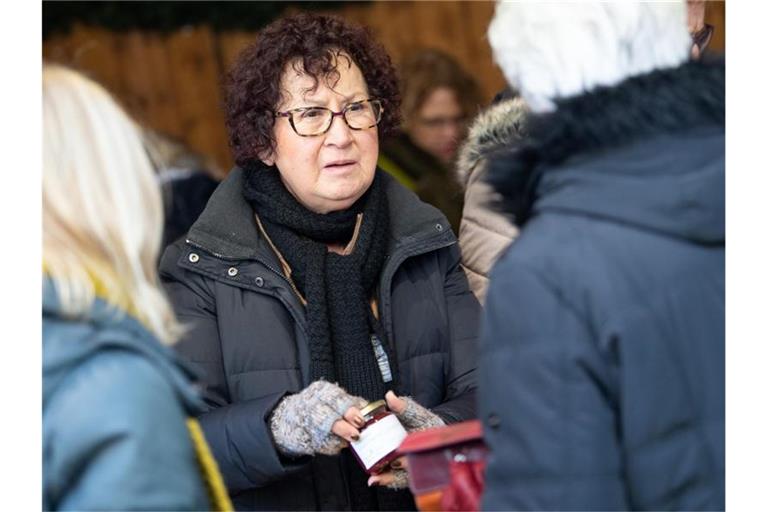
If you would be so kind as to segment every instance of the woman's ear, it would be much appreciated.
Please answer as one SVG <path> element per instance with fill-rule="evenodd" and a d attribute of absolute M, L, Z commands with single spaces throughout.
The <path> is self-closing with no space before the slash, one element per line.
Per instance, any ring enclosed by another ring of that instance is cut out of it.
<path fill-rule="evenodd" d="M 258 155 L 259 159 L 267 166 L 274 166 L 275 160 L 274 151 L 270 150 L 265 150 Z"/>

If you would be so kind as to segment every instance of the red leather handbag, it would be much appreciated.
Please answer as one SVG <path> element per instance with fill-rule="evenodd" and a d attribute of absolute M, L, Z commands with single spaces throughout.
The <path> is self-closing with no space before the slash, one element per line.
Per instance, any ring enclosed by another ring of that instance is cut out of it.
<path fill-rule="evenodd" d="M 412 433 L 403 441 L 398 450 L 398 455 L 406 455 L 409 474 L 409 484 L 419 510 L 424 511 L 472 511 L 479 510 L 484 481 L 484 472 L 487 449 L 483 441 L 482 424 L 478 419 Z"/>

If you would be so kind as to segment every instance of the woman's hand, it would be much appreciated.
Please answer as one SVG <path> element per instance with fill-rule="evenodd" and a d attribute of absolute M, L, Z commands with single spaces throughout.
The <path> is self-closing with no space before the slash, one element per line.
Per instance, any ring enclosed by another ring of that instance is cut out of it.
<path fill-rule="evenodd" d="M 378 485 L 379 486 L 385 486 L 394 489 L 403 489 L 408 487 L 408 480 L 407 461 L 406 457 L 400 457 L 390 464 L 389 469 L 378 474 L 370 476 L 368 480 L 368 486 Z"/>
<path fill-rule="evenodd" d="M 438 416 L 409 397 L 397 397 L 392 391 L 388 391 L 385 396 L 388 408 L 395 413 L 398 418 L 408 432 L 412 432 L 445 425 L 445 422 Z"/>
<path fill-rule="evenodd" d="M 366 423 L 361 413 L 359 408 L 352 406 L 346 411 L 342 417 L 334 422 L 330 432 L 343 439 L 348 443 L 359 438 L 360 433 L 359 429 Z"/>
<path fill-rule="evenodd" d="M 388 408 L 394 412 L 405 428 L 410 432 L 422 430 L 429 428 L 445 425 L 444 421 L 438 416 L 408 397 L 398 397 L 390 390 L 385 396 Z M 379 485 L 395 489 L 402 489 L 408 487 L 408 478 L 407 461 L 405 457 L 400 457 L 391 463 L 388 470 L 368 478 L 368 486 Z"/>
<path fill-rule="evenodd" d="M 273 412 L 269 420 L 273 437 L 279 451 L 285 455 L 292 456 L 319 454 L 336 455 L 353 440 L 359 438 L 359 428 L 365 423 L 359 410 L 365 403 L 364 399 L 349 394 L 342 388 L 335 384 L 320 380 L 311 384 L 299 393 L 284 397 Z"/>

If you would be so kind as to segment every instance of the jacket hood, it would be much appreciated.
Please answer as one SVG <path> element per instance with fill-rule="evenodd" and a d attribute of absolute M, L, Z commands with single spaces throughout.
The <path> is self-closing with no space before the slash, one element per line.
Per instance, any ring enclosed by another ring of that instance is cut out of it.
<path fill-rule="evenodd" d="M 123 350 L 137 353 L 151 362 L 173 387 L 186 410 L 192 415 L 204 410 L 203 402 L 190 382 L 197 377 L 195 370 L 179 359 L 171 349 L 159 343 L 156 339 L 138 320 L 105 302 L 97 298 L 87 315 L 71 319 L 65 316 L 52 281 L 48 278 L 43 279 L 43 397 L 46 401 L 67 377 L 81 364 L 98 353 L 107 350 Z"/>
<path fill-rule="evenodd" d="M 501 208 L 513 214 L 520 226 L 538 212 L 556 210 L 606 219 L 660 232 L 698 243 L 723 243 L 725 238 L 724 205 L 725 166 L 724 157 L 725 96 L 724 85 L 725 70 L 723 61 L 703 62 L 699 61 L 630 78 L 614 87 L 603 87 L 577 97 L 559 100 L 555 112 L 528 117 L 526 124 L 528 136 L 524 144 L 492 158 L 487 178 L 504 199 Z"/>
<path fill-rule="evenodd" d="M 519 96 L 515 98 L 505 99 L 492 105 L 477 115 L 470 128 L 466 139 L 460 149 L 456 167 L 457 177 L 462 186 L 466 186 L 472 173 L 478 162 L 491 156 L 497 152 L 507 150 L 511 147 L 520 143 L 524 135 L 524 120 L 527 113 L 527 108 L 524 102 Z"/>
<path fill-rule="evenodd" d="M 260 254 L 272 258 L 272 252 L 262 238 L 255 223 L 254 211 L 243 195 L 244 172 L 259 172 L 235 167 L 216 190 L 209 201 L 204 211 L 189 231 L 187 240 L 221 258 L 233 260 L 254 259 Z M 383 187 L 386 191 L 389 208 L 390 230 L 389 254 L 399 245 L 417 239 L 434 236 L 439 236 L 455 240 L 446 218 L 438 209 L 419 200 L 416 194 L 402 186 L 397 181 L 384 171 L 377 169 L 378 179 L 383 180 Z"/>

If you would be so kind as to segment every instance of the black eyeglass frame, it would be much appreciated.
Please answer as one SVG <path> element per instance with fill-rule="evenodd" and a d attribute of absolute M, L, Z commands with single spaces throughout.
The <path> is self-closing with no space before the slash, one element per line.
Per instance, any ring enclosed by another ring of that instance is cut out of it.
<path fill-rule="evenodd" d="M 301 137 L 311 137 L 323 135 L 329 131 L 332 126 L 334 117 L 341 116 L 347 126 L 352 130 L 358 131 L 372 128 L 380 123 L 382 116 L 383 109 L 381 100 L 374 98 L 369 98 L 350 103 L 344 107 L 341 111 L 337 112 L 325 107 L 301 107 L 281 112 L 275 112 L 274 117 L 287 117 L 294 132 Z M 303 134 L 299 133 L 294 123 L 293 114 L 304 112 L 312 109 L 318 109 L 331 112 L 331 116 L 327 126 L 323 131 L 312 134 Z M 378 104 L 378 108 L 377 117 L 375 123 L 366 127 L 356 128 L 350 125 L 346 117 L 346 114 L 350 108 L 365 103 Z"/>

